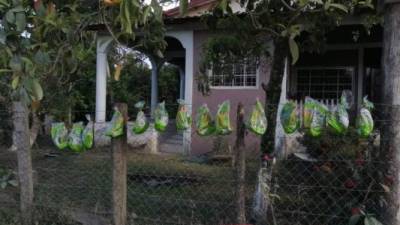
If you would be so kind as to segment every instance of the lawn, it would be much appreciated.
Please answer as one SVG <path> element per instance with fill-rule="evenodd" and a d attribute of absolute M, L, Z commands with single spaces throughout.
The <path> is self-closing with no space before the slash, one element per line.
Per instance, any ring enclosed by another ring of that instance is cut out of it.
<path fill-rule="evenodd" d="M 194 225 L 233 224 L 235 216 L 235 187 L 234 170 L 230 162 L 214 163 L 197 163 L 192 161 L 187 157 L 175 155 L 156 155 L 140 154 L 129 151 L 128 156 L 128 215 L 131 222 L 137 224 L 155 224 Z M 99 218 L 107 220 L 111 219 L 111 192 L 112 184 L 111 155 L 108 149 L 98 149 L 79 154 L 55 151 L 51 148 L 38 148 L 33 150 L 34 155 L 33 159 L 36 177 L 35 194 L 35 205 L 38 210 L 37 217 L 44 221 L 51 217 L 51 224 L 65 224 L 68 219 L 68 215 L 75 214 L 95 215 Z M 246 197 L 249 210 L 254 192 L 258 163 L 254 160 L 248 160 L 247 191 Z M 57 155 L 45 155 L 50 152 L 57 152 Z"/>

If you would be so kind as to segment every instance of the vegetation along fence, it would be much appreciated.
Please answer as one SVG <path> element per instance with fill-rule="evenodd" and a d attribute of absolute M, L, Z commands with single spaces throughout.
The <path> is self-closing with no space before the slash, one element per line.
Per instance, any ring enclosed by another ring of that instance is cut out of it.
<path fill-rule="evenodd" d="M 0 224 L 15 224 L 28 223 L 44 225 L 51 224 L 73 225 L 78 224 L 123 224 L 223 225 L 240 223 L 257 224 L 291 225 L 388 224 L 387 209 L 390 205 L 388 195 L 391 191 L 394 178 L 388 167 L 391 153 L 384 148 L 385 138 L 381 133 L 391 122 L 387 114 L 389 106 L 378 105 L 374 113 L 375 131 L 369 138 L 360 138 L 351 124 L 347 134 L 340 136 L 325 132 L 321 137 L 313 138 L 301 133 L 287 135 L 278 150 L 286 153 L 263 154 L 259 146 L 243 145 L 244 137 L 252 136 L 243 128 L 245 118 L 241 106 L 231 119 L 234 131 L 231 135 L 200 137 L 192 130 L 192 142 L 208 140 L 212 147 L 203 153 L 194 155 L 180 151 L 185 140 L 183 134 L 175 131 L 173 117 L 166 131 L 158 136 L 160 150 L 156 153 L 149 151 L 142 141 L 128 145 L 125 136 L 113 139 L 109 146 L 94 148 L 79 154 L 66 150 L 57 150 L 45 130 L 41 131 L 31 150 L 33 172 L 31 177 L 27 174 L 17 174 L 17 171 L 26 170 L 20 160 L 29 159 L 29 155 L 21 154 L 20 146 L 30 139 L 28 130 L 17 130 L 12 138 L 9 130 L 18 128 L 18 124 L 12 124 L 9 111 L 1 111 L 2 121 L 0 160 Z M 118 106 L 123 114 L 127 114 L 124 104 Z M 22 113 L 14 111 L 14 116 L 28 117 Z M 27 214 L 34 219 L 21 217 L 19 213 Z M 28 185 L 33 185 L 32 193 Z"/>

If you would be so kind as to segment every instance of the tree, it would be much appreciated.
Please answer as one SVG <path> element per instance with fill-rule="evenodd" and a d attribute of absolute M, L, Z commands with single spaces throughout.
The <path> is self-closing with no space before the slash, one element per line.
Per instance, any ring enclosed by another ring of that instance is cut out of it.
<path fill-rule="evenodd" d="M 389 153 L 389 158 L 391 161 L 391 173 L 394 178 L 394 184 L 391 194 L 390 192 L 391 203 L 390 214 L 391 224 L 400 224 L 400 208 L 399 204 L 400 194 L 400 123 L 398 119 L 400 116 L 400 95 L 399 91 L 400 81 L 400 35 L 398 31 L 400 28 L 400 1 L 393 1 L 385 6 L 384 13 L 384 43 L 382 63 L 384 79 L 384 102 L 388 107 L 386 110 L 387 115 L 390 120 L 390 123 L 388 123 L 382 138 L 384 149 L 386 154 Z"/>

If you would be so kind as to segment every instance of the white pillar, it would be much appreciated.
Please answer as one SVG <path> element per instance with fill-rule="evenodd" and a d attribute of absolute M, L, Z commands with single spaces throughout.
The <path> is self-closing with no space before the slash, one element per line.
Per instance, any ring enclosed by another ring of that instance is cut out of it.
<path fill-rule="evenodd" d="M 185 84 L 185 72 L 183 68 L 179 67 L 180 83 L 180 91 L 179 93 L 180 97 L 178 98 L 183 99 L 184 99 L 185 95 L 184 96 Z"/>
<path fill-rule="evenodd" d="M 151 67 L 152 65 L 151 76 L 151 114 L 153 117 L 154 113 L 154 112 L 158 102 L 158 66 L 156 61 L 154 58 L 150 57 Z"/>
<path fill-rule="evenodd" d="M 97 41 L 97 48 L 96 71 L 96 111 L 95 118 L 96 122 L 101 123 L 105 122 L 106 116 L 106 103 L 107 73 L 107 69 L 108 65 L 107 60 L 107 54 L 108 48 L 112 40 L 112 38 L 108 36 L 98 36 Z"/>

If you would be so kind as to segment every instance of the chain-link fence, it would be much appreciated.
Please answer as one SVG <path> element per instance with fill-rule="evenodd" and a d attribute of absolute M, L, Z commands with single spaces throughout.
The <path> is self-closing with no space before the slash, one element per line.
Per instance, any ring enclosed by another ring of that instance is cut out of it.
<path fill-rule="evenodd" d="M 259 156 L 259 143 L 246 145 L 246 163 L 245 202 L 248 222 L 252 224 L 253 211 L 260 199 L 267 205 L 264 212 L 268 222 L 263 224 L 335 225 L 340 224 L 364 224 L 364 220 L 376 220 L 387 225 L 385 210 L 389 204 L 385 196 L 392 189 L 393 177 L 388 172 L 388 154 L 381 146 L 382 140 L 380 132 L 390 121 L 389 117 L 375 114 L 376 127 L 374 135 L 367 139 L 360 139 L 352 128 L 343 137 L 327 133 L 318 138 L 312 138 L 300 135 L 296 139 L 306 150 L 293 149 L 281 159 L 274 159 L 269 155 Z M 195 155 L 187 155 L 182 149 L 183 142 L 175 143 L 177 150 L 163 152 L 162 147 L 174 148 L 171 143 L 159 143 L 160 151 L 156 154 L 144 151 L 143 148 L 130 145 L 126 155 L 127 165 L 127 210 L 128 224 L 157 225 L 161 224 L 182 225 L 213 225 L 236 224 L 237 219 L 237 184 L 234 149 L 235 133 L 222 137 L 199 137 L 192 130 L 191 141 L 204 146 L 205 151 Z M 66 150 L 61 151 L 56 148 L 48 135 L 40 135 L 32 148 L 34 187 L 34 221 L 39 225 L 56 224 L 111 224 L 113 213 L 112 197 L 113 183 L 112 146 L 99 147 L 77 154 Z M 19 224 L 19 188 L 15 186 L 17 178 L 16 172 L 18 166 L 16 152 L 10 147 L 11 141 L 2 141 L 0 154 L 0 224 Z M 164 133 L 158 137 L 161 142 L 177 137 L 184 138 L 180 133 Z M 175 130 L 173 119 L 170 123 L 171 130 Z M 260 165 L 264 166 L 263 172 L 259 173 Z M 10 117 L 8 121 L 2 120 L 8 124 L 12 124 Z M 257 139 L 257 137 L 247 134 L 249 138 Z M 12 138 L 4 136 L 4 140 Z"/>

